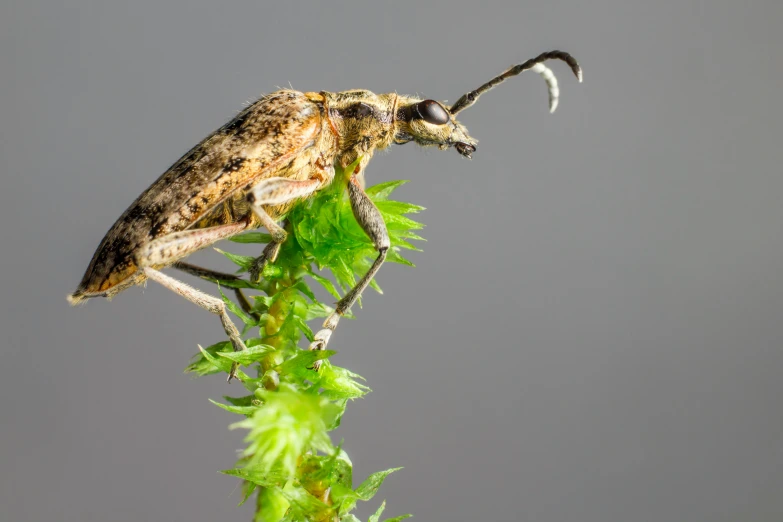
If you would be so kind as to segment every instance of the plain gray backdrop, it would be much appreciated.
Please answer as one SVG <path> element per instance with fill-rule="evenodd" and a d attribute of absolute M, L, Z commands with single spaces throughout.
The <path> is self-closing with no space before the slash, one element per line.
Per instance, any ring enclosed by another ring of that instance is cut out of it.
<path fill-rule="evenodd" d="M 337 435 L 353 459 L 356 484 L 372 471 L 404 465 L 358 513 L 364 520 L 385 497 L 389 516 L 410 512 L 419 520 L 574 522 L 783 521 L 783 205 L 782 3 L 778 1 L 410 2 L 135 2 L 6 0 L 0 3 L 0 357 L 0 521 L 203 521 L 251 519 L 252 507 L 238 508 L 237 480 L 216 473 L 233 465 L 244 434 L 226 429 L 236 418 L 206 401 L 242 391 L 219 376 L 194 380 L 181 372 L 196 348 L 224 338 L 218 319 L 154 284 L 73 309 L 66 304 L 103 235 L 130 202 L 182 154 L 253 99 L 280 86 L 313 91 L 358 88 L 454 100 L 512 64 L 557 47 L 575 54 L 586 70 L 580 86 L 563 64 L 552 63 L 561 83 L 561 107 L 549 116 L 543 80 L 530 72 L 497 88 L 459 118 L 480 142 L 473 160 L 408 144 L 377 155 L 367 171 L 368 183 L 410 178 L 397 197 L 426 206 L 423 252 L 412 254 L 416 269 L 387 264 L 377 277 L 386 294 L 368 293 L 357 320 L 342 324 L 332 340 L 336 363 L 364 375 L 375 392 L 352 404 Z M 220 255 L 209 250 L 193 256 L 200 264 L 229 268 Z"/>

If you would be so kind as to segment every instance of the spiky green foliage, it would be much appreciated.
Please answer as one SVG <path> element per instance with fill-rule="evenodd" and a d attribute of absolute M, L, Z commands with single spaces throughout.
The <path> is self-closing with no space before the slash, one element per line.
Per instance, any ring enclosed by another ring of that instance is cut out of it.
<path fill-rule="evenodd" d="M 224 397 L 225 402 L 212 402 L 227 411 L 244 417 L 230 428 L 247 430 L 246 445 L 237 466 L 222 473 L 242 479 L 244 495 L 240 505 L 256 492 L 256 522 L 301 521 L 358 521 L 351 512 L 359 501 L 371 500 L 386 477 L 400 467 L 374 473 L 354 489 L 352 463 L 341 445 L 335 446 L 328 433 L 339 425 L 349 400 L 360 398 L 370 391 L 361 377 L 328 361 L 335 351 L 304 351 L 314 334 L 307 322 L 330 315 L 332 308 L 318 300 L 308 284 L 314 280 L 337 299 L 365 273 L 378 253 L 354 218 L 345 193 L 346 173 L 338 171 L 333 184 L 314 198 L 298 205 L 289 213 L 286 226 L 289 235 L 275 263 L 266 267 L 259 285 L 243 279 L 219 281 L 223 298 L 230 310 L 245 324 L 245 335 L 258 331 L 258 336 L 247 339 L 248 350 L 234 353 L 228 340 L 202 349 L 185 370 L 200 375 L 229 372 L 235 362 L 246 368 L 237 374 L 249 394 L 242 397 Z M 392 244 L 386 260 L 413 266 L 398 253 L 400 249 L 416 249 L 408 240 L 421 238 L 414 232 L 423 226 L 404 215 L 421 211 L 422 207 L 387 199 L 403 181 L 378 184 L 366 191 L 384 216 Z M 223 294 L 224 287 L 261 291 L 244 310 Z M 232 238 L 237 243 L 267 243 L 270 236 L 260 232 L 251 232 Z M 221 252 L 246 273 L 254 258 Z M 368 522 L 378 522 L 385 506 L 384 502 Z M 311 369 L 315 360 L 325 360 L 318 373 Z M 330 270 L 337 284 L 324 276 L 322 270 Z M 396 522 L 411 515 L 386 520 Z M 372 287 L 381 292 L 374 281 Z"/>

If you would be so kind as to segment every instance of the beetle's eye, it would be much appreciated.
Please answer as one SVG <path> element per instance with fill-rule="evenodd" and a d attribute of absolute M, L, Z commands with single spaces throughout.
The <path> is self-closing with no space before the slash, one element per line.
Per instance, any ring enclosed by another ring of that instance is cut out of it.
<path fill-rule="evenodd" d="M 426 100 L 417 104 L 416 108 L 422 119 L 428 123 L 437 125 L 441 125 L 449 122 L 449 114 L 439 103 L 433 100 Z"/>

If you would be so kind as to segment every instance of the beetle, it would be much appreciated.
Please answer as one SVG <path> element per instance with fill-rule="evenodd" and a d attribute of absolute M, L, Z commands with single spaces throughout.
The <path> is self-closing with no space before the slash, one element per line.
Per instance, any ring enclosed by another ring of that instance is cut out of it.
<path fill-rule="evenodd" d="M 364 170 L 376 150 L 410 142 L 442 149 L 454 148 L 462 157 L 471 158 L 477 143 L 454 116 L 475 103 L 481 95 L 507 79 L 529 69 L 542 75 L 548 86 L 551 113 L 558 106 L 559 90 L 556 77 L 543 62 L 551 59 L 564 60 L 581 83 L 582 69 L 570 54 L 555 49 L 514 66 L 460 98 L 450 107 L 437 101 L 389 93 L 377 95 L 364 89 L 334 93 L 281 90 L 262 97 L 186 153 L 132 203 L 102 239 L 76 291 L 67 297 L 72 305 L 94 297 L 111 297 L 128 288 L 152 279 L 219 317 L 235 351 L 247 349 L 223 302 L 159 271 L 164 267 L 174 267 L 197 275 L 223 279 L 231 277 L 184 263 L 180 260 L 198 250 L 233 235 L 262 226 L 270 232 L 271 240 L 252 266 L 250 277 L 257 282 L 266 263 L 274 262 L 287 233 L 277 222 L 299 201 L 307 198 L 329 185 L 335 176 L 335 166 L 349 170 L 348 194 L 354 215 L 379 254 L 367 272 L 339 301 L 308 348 L 323 350 L 326 346 L 342 315 L 348 312 L 384 262 L 390 242 L 382 216 L 362 189 Z"/>

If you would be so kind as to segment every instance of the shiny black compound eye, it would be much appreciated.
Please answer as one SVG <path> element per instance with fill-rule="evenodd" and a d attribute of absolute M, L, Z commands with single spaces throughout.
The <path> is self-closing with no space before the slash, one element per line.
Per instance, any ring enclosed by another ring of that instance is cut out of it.
<path fill-rule="evenodd" d="M 416 104 L 403 107 L 398 110 L 397 119 L 408 122 L 419 120 L 423 120 L 428 123 L 436 125 L 442 125 L 450 122 L 450 116 L 447 110 L 442 107 L 439 103 L 433 100 L 425 100 Z"/>
<path fill-rule="evenodd" d="M 450 119 L 449 114 L 439 103 L 433 100 L 426 100 L 417 104 L 415 107 L 420 116 L 425 122 L 436 125 L 441 125 L 449 122 Z"/>

